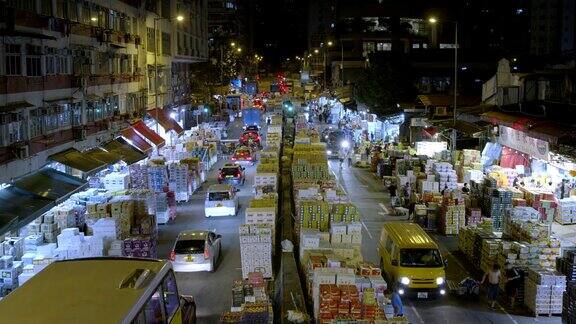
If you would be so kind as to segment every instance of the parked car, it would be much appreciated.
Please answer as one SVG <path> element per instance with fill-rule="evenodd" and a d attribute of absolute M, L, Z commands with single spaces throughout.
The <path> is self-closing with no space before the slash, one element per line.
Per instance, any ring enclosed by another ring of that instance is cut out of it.
<path fill-rule="evenodd" d="M 180 233 L 177 238 L 170 255 L 174 271 L 179 272 L 190 272 L 205 271 L 214 272 L 221 254 L 221 236 L 211 231 L 197 230 L 188 230 Z"/>
<path fill-rule="evenodd" d="M 231 158 L 231 159 L 234 163 L 241 164 L 249 164 L 254 165 L 256 161 L 256 156 L 253 150 L 249 147 L 245 146 L 240 146 L 242 147 L 237 148 Z"/>
<path fill-rule="evenodd" d="M 257 125 L 250 125 L 245 127 L 245 131 L 249 131 L 258 133 L 259 131 L 259 126 Z"/>
<path fill-rule="evenodd" d="M 244 185 L 246 179 L 245 178 L 244 168 L 239 165 L 231 163 L 227 163 L 219 170 L 218 179 L 218 183 L 221 184 L 223 183 L 235 185 Z"/>

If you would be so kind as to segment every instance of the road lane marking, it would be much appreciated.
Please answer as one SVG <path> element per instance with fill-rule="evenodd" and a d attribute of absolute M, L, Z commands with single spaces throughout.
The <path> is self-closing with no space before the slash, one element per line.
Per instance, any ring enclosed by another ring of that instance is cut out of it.
<path fill-rule="evenodd" d="M 373 240 L 373 238 L 365 223 L 363 222 L 365 221 L 361 221 L 361 223 L 368 234 L 371 240 L 372 238 Z"/>
<path fill-rule="evenodd" d="M 379 206 L 388 214 L 390 213 L 386 206 L 382 203 L 379 203 Z"/>
<path fill-rule="evenodd" d="M 425 323 L 424 322 L 420 314 L 417 310 L 416 308 L 410 299 L 408 299 L 408 303 L 410 307 L 417 317 L 420 322 L 423 323 Z"/>
<path fill-rule="evenodd" d="M 498 302 L 496 303 L 501 311 L 505 313 L 510 320 L 515 324 L 518 324 L 518 322 L 503 308 Z"/>

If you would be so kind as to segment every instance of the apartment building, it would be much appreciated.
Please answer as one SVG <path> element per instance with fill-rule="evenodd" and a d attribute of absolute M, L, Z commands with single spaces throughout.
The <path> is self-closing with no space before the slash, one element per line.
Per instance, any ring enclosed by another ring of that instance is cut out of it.
<path fill-rule="evenodd" d="M 0 183 L 36 170 L 44 164 L 49 155 L 72 147 L 82 150 L 95 146 L 110 139 L 133 118 L 143 117 L 148 109 L 168 107 L 173 104 L 172 74 L 174 59 L 189 64 L 201 59 L 203 54 L 178 57 L 176 25 L 179 21 L 176 16 L 183 16 L 183 23 L 190 24 L 207 19 L 195 15 L 206 14 L 206 0 L 126 0 L 118 1 L 96 0 L 9 0 L 0 3 L 0 32 L 2 36 L 0 49 L 0 114 Z M 188 32 L 189 36 L 206 38 L 206 28 Z M 198 7 L 202 9 L 188 12 L 176 12 L 181 8 L 185 10 Z"/>

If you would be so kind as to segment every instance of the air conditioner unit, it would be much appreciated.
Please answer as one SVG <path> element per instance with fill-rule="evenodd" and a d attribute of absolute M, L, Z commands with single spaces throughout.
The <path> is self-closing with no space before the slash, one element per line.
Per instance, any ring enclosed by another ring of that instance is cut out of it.
<path fill-rule="evenodd" d="M 27 145 L 23 145 L 25 146 L 18 147 L 17 150 L 17 155 L 19 159 L 24 159 L 29 157 L 29 146 Z"/>
<path fill-rule="evenodd" d="M 86 129 L 82 128 L 78 127 L 80 128 L 74 128 L 73 131 L 73 137 L 75 141 L 82 141 L 86 139 Z"/>

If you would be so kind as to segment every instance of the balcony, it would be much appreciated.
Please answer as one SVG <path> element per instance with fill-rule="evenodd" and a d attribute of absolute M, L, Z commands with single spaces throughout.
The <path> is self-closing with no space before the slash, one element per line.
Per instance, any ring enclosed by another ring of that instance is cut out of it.
<path fill-rule="evenodd" d="M 100 75 L 78 76 L 73 76 L 72 83 L 74 87 L 85 87 L 105 85 L 118 83 L 122 83 L 139 82 L 144 77 L 140 75 L 124 74 L 121 75 Z"/>
<path fill-rule="evenodd" d="M 52 90 L 65 89 L 73 87 L 72 80 L 72 76 L 68 75 L 52 75 L 48 76 L 36 76 L 32 77 L 26 76 L 0 76 L 0 94 L 9 94 L 26 92 Z"/>

